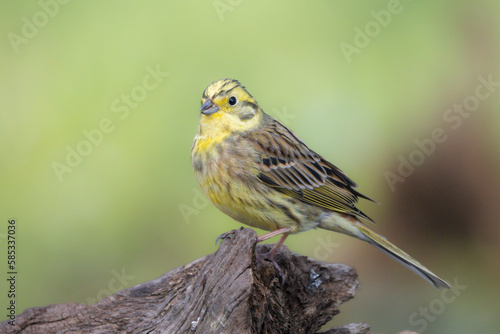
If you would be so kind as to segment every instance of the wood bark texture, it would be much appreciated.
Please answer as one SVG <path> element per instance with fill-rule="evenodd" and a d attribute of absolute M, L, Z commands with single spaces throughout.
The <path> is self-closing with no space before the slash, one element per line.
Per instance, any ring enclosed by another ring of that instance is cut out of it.
<path fill-rule="evenodd" d="M 276 256 L 276 260 L 284 275 L 285 283 L 273 264 L 260 255 L 269 251 L 272 245 L 257 245 L 257 234 L 251 229 L 236 230 L 232 237 L 223 239 L 219 248 L 215 253 L 198 259 L 193 262 L 175 269 L 154 280 L 123 290 L 92 305 L 74 304 L 62 304 L 31 308 L 16 317 L 14 327 L 6 321 L 0 324 L 0 333 L 193 333 L 235 333 L 240 334 L 253 333 L 318 333 L 321 327 L 339 312 L 339 305 L 353 297 L 359 285 L 355 270 L 347 265 L 325 263 L 292 253 L 286 247 L 282 247 Z M 370 332 L 367 324 L 351 324 L 342 327 L 328 330 L 324 334 L 366 334 Z"/>

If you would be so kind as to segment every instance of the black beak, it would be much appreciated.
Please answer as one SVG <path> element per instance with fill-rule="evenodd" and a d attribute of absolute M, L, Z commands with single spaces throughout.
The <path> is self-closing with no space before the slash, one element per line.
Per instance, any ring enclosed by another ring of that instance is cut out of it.
<path fill-rule="evenodd" d="M 215 105 L 211 99 L 208 99 L 203 105 L 201 108 L 201 113 L 208 116 L 215 113 L 215 112 L 219 111 L 220 108 L 216 105 Z"/>

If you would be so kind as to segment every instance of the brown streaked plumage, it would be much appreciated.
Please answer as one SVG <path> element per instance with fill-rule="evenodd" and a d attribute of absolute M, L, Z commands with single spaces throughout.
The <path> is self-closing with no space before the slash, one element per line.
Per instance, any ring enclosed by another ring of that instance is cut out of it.
<path fill-rule="evenodd" d="M 261 181 L 284 194 L 288 195 L 310 204 L 316 205 L 323 208 L 353 215 L 365 221 L 374 222 L 355 206 L 359 197 L 374 201 L 353 189 L 358 186 L 338 168 L 310 149 L 299 139 L 297 135 L 280 123 L 266 114 L 263 126 L 255 130 L 241 135 L 248 140 L 259 153 L 261 158 L 259 162 L 260 172 L 258 177 Z"/>
<path fill-rule="evenodd" d="M 203 93 L 200 124 L 191 149 L 192 164 L 202 191 L 216 207 L 239 222 L 271 232 L 258 237 L 260 241 L 282 234 L 281 238 L 269 256 L 273 258 L 277 250 L 289 234 L 305 231 L 317 227 L 343 233 L 370 243 L 410 268 L 437 287 L 450 287 L 448 283 L 438 277 L 410 256 L 367 227 L 364 223 L 373 221 L 355 206 L 359 198 L 371 199 L 356 191 L 357 185 L 338 168 L 312 150 L 292 131 L 263 112 L 255 100 L 237 80 L 223 79 L 211 83 Z"/>

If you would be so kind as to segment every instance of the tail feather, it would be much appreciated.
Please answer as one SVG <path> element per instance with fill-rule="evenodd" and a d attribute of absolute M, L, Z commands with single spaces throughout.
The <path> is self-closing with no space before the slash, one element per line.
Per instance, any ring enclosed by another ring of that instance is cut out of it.
<path fill-rule="evenodd" d="M 356 226 L 365 238 L 361 239 L 376 247 L 409 268 L 432 284 L 437 288 L 451 288 L 451 286 L 445 281 L 437 276 L 417 261 L 383 237 L 362 224 L 358 224 Z"/>

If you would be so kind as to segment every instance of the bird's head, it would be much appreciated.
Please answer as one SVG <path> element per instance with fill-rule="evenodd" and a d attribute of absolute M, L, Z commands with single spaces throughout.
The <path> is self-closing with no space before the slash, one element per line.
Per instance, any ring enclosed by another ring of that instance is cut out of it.
<path fill-rule="evenodd" d="M 219 131 L 230 133 L 237 131 L 246 131 L 256 127 L 260 124 L 263 113 L 256 101 L 237 80 L 229 79 L 221 79 L 210 84 L 205 90 L 202 97 L 202 101 L 200 125 L 200 131 L 206 132 Z"/>

